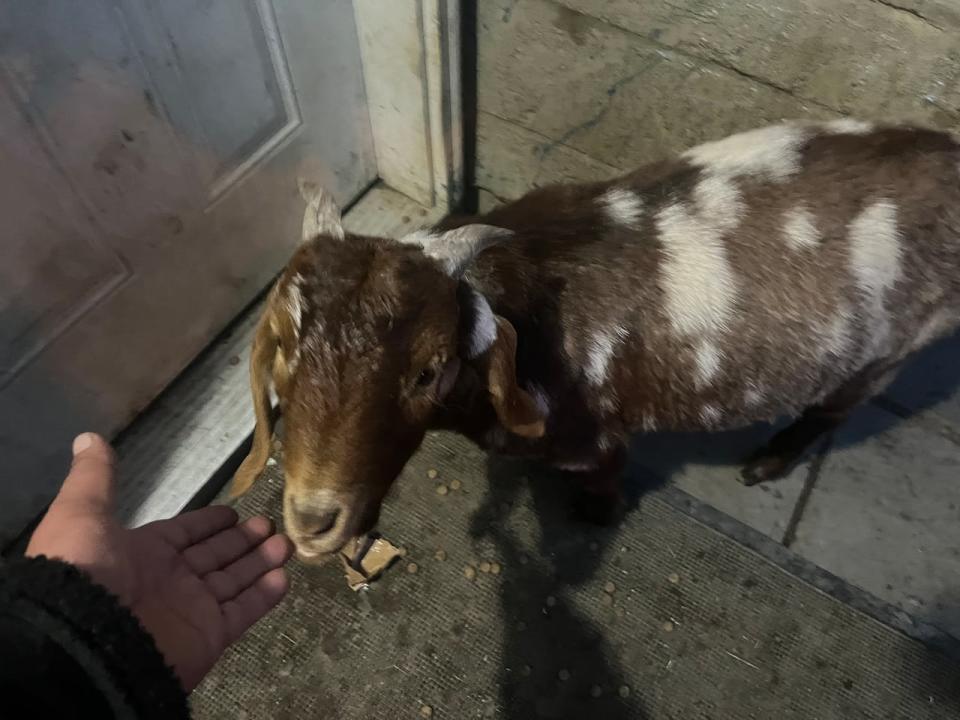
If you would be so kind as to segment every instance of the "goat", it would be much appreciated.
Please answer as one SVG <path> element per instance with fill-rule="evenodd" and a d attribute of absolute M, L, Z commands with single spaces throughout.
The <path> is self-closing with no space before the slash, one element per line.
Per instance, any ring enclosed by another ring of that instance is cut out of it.
<path fill-rule="evenodd" d="M 631 434 L 661 430 L 726 430 L 786 416 L 799 417 L 749 460 L 742 473 L 747 485 L 784 475 L 818 436 L 837 426 L 855 406 L 881 390 L 909 355 L 956 328 L 960 314 L 960 144 L 948 133 L 843 120 L 825 123 L 787 123 L 733 135 L 605 182 L 545 187 L 479 217 L 455 217 L 397 240 L 347 235 L 329 195 L 308 186 L 304 241 L 272 290 L 253 345 L 251 378 L 257 421 L 252 450 L 235 477 L 233 493 L 245 492 L 268 458 L 271 434 L 269 387 L 275 387 L 285 419 L 285 524 L 303 558 L 331 552 L 375 525 L 386 492 L 429 428 L 454 429 L 492 451 L 529 456 L 584 475 L 588 482 L 583 506 L 600 516 L 610 513 Z"/>

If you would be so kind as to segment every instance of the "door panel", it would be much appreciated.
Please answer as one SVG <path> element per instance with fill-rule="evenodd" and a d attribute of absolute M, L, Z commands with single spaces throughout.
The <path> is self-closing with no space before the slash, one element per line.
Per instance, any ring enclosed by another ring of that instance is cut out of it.
<path fill-rule="evenodd" d="M 162 4 L 145 0 L 33 0 L 0 8 L 0 206 L 7 229 L 0 246 L 0 544 L 4 544 L 44 506 L 58 485 L 68 458 L 67 444 L 74 433 L 90 428 L 112 435 L 128 423 L 278 271 L 298 241 L 301 206 L 295 179 L 307 175 L 328 185 L 342 204 L 356 198 L 376 176 L 352 6 L 348 0 L 165 0 Z"/>

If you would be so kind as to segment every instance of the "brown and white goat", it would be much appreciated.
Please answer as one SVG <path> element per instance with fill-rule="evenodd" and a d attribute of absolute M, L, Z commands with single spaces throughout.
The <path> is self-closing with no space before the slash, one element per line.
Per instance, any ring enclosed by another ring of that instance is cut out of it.
<path fill-rule="evenodd" d="M 271 431 L 268 389 L 274 385 L 285 417 L 285 523 L 302 556 L 331 552 L 376 523 L 381 501 L 429 428 L 451 428 L 496 451 L 542 458 L 555 466 L 582 471 L 594 490 L 610 488 L 622 469 L 631 433 L 664 429 L 730 429 L 787 415 L 800 417 L 755 456 L 743 471 L 750 484 L 784 474 L 816 437 L 841 421 L 852 408 L 878 391 L 909 354 L 955 329 L 960 319 L 960 145 L 949 134 L 908 127 L 882 127 L 846 120 L 822 124 L 784 124 L 735 135 L 606 182 L 541 188 L 480 218 L 454 219 L 399 240 L 346 235 L 334 204 L 319 190 L 308 194 L 305 240 L 273 290 L 254 344 L 251 381 L 258 416 L 253 449 L 236 476 L 234 492 L 244 492 L 268 459 Z"/>

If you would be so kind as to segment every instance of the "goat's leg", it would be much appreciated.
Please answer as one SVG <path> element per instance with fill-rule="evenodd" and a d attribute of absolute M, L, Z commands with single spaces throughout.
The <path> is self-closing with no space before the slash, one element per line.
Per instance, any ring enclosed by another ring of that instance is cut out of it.
<path fill-rule="evenodd" d="M 754 455 L 749 459 L 741 472 L 740 481 L 748 486 L 784 477 L 798 462 L 817 439 L 832 431 L 842 424 L 856 407 L 883 390 L 896 374 L 900 363 L 877 363 L 869 366 L 852 378 L 824 400 L 822 404 L 808 408 L 794 423 L 776 434 Z"/>
<path fill-rule="evenodd" d="M 579 474 L 584 484 L 575 501 L 574 512 L 577 519 L 601 526 L 611 525 L 619 519 L 625 506 L 625 500 L 623 492 L 623 475 L 627 460 L 626 447 L 620 446 L 605 453 L 601 458 L 596 468 Z"/>

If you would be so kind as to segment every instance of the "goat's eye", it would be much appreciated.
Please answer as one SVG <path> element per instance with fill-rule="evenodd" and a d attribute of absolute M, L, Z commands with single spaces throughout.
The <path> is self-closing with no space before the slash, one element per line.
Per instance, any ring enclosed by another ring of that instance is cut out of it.
<path fill-rule="evenodd" d="M 426 387 L 433 383 L 433 382 L 436 377 L 436 371 L 430 367 L 422 369 L 416 380 L 416 385 L 419 387 Z"/>

